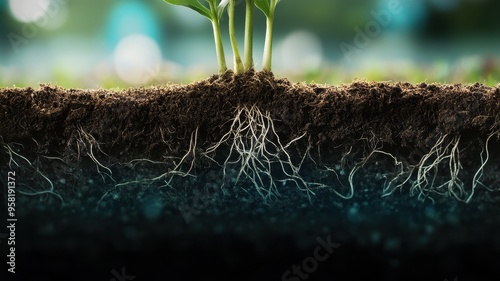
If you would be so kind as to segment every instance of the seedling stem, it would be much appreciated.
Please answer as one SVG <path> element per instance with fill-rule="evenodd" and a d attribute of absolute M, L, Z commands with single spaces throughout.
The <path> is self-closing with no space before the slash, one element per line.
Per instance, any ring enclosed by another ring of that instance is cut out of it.
<path fill-rule="evenodd" d="M 253 56 L 253 26 L 254 10 L 255 0 L 246 0 L 246 9 L 245 28 L 244 55 L 245 61 L 244 65 L 246 70 L 252 69 L 254 67 Z"/>
<path fill-rule="evenodd" d="M 266 25 L 266 33 L 264 49 L 263 64 L 263 69 L 269 71 L 271 71 L 272 59 L 272 49 L 273 33 L 274 11 L 272 8 L 272 12 L 268 18 L 267 16 Z"/>
<path fill-rule="evenodd" d="M 225 54 L 222 41 L 220 29 L 220 22 L 218 17 L 214 16 L 218 14 L 217 7 L 217 5 L 215 1 L 209 1 L 210 9 L 211 13 L 213 17 L 211 20 L 213 28 L 214 38 L 215 42 L 219 68 L 219 73 L 224 73 L 227 69 L 226 61 L 225 58 Z"/>
<path fill-rule="evenodd" d="M 242 74 L 244 71 L 244 69 L 237 41 L 235 30 L 235 23 L 234 25 L 235 20 L 234 18 L 235 4 L 236 0 L 230 0 L 229 3 L 228 7 L 229 23 L 229 33 L 231 44 L 233 50 L 234 66 L 236 75 L 237 74 Z"/>

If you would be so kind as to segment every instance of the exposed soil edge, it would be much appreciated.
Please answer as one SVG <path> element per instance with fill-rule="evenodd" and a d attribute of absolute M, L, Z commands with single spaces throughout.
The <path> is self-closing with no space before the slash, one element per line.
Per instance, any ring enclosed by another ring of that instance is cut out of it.
<path fill-rule="evenodd" d="M 78 128 L 95 137 L 110 155 L 119 156 L 152 158 L 167 153 L 182 153 L 189 144 L 189 136 L 194 130 L 199 129 L 199 143 L 208 145 L 219 139 L 227 131 L 228 121 L 234 118 L 235 109 L 241 105 L 256 105 L 263 111 L 270 111 L 276 122 L 277 133 L 292 138 L 307 131 L 308 141 L 314 144 L 345 145 L 353 144 L 359 138 L 373 133 L 382 144 L 413 148 L 426 145 L 426 141 L 438 135 L 459 135 L 483 143 L 487 136 L 500 130 L 500 86 L 488 87 L 480 84 L 466 85 L 457 85 L 355 82 L 339 86 L 293 83 L 285 79 L 275 79 L 272 73 L 252 72 L 239 76 L 234 76 L 229 72 L 221 76 L 215 75 L 205 80 L 187 85 L 173 85 L 145 88 L 133 88 L 119 91 L 98 89 L 94 90 L 66 89 L 49 85 L 41 85 L 39 89 L 27 88 L 10 88 L 0 89 L 0 134 L 4 143 L 17 142 L 25 144 L 37 141 L 36 153 L 64 152 Z M 162 142 L 161 132 L 168 137 L 168 145 Z"/>

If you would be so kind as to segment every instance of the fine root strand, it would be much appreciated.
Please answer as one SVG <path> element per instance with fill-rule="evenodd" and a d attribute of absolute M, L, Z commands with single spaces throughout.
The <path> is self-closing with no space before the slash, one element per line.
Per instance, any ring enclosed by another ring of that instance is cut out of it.
<path fill-rule="evenodd" d="M 106 153 L 104 153 L 100 147 L 100 145 L 92 135 L 85 132 L 80 126 L 77 131 L 77 136 L 76 140 L 78 151 L 78 158 L 79 160 L 81 150 L 84 150 L 89 158 L 95 163 L 97 171 L 101 177 L 104 183 L 106 180 L 106 176 L 114 182 L 116 182 L 113 177 L 113 173 L 112 173 L 111 169 L 101 163 L 94 154 L 94 150 L 108 156 Z"/>
<path fill-rule="evenodd" d="M 9 168 L 12 169 L 18 168 L 22 168 L 30 170 L 34 170 L 34 172 L 40 176 L 49 184 L 49 188 L 45 190 L 38 190 L 32 187 L 28 186 L 29 192 L 21 189 L 16 190 L 21 194 L 27 196 L 33 196 L 50 195 L 54 196 L 60 200 L 63 204 L 65 203 L 61 195 L 56 192 L 53 184 L 51 180 L 45 175 L 36 167 L 25 157 L 18 153 L 8 144 L 3 143 L 3 146 L 9 156 Z M 26 164 L 21 164 L 24 162 Z"/>
<path fill-rule="evenodd" d="M 153 178 L 136 180 L 115 184 L 114 187 L 105 192 L 101 197 L 97 204 L 96 208 L 98 208 L 100 204 L 109 194 L 109 193 L 118 188 L 134 184 L 145 184 L 143 183 L 151 184 L 158 181 L 163 180 L 165 184 L 163 186 L 172 187 L 172 181 L 175 177 L 179 177 L 183 178 L 188 177 L 197 178 L 192 172 L 195 166 L 195 164 L 198 136 L 198 127 L 191 134 L 189 147 L 186 153 L 181 158 L 171 157 L 163 157 L 167 160 L 173 161 L 170 163 L 166 161 L 155 161 L 145 158 L 132 160 L 125 164 L 134 167 L 140 163 L 148 163 L 156 165 L 172 165 L 173 167 L 168 169 L 166 172 Z M 185 165 L 190 166 L 185 170 Z M 162 135 L 162 140 L 166 143 L 164 138 Z"/>
<path fill-rule="evenodd" d="M 255 104 L 249 107 L 245 105 L 237 108 L 236 113 L 228 131 L 222 136 L 220 140 L 208 148 L 203 155 L 221 166 L 223 171 L 223 187 L 229 182 L 233 181 L 235 186 L 243 178 L 249 181 L 266 203 L 272 198 L 280 196 L 279 183 L 285 185 L 289 182 L 305 193 L 309 200 L 314 193 L 311 189 L 312 186 L 320 186 L 319 184 L 306 182 L 300 174 L 301 167 L 308 152 L 304 154 L 299 163 L 295 164 L 287 150 L 291 145 L 304 138 L 306 132 L 296 137 L 284 145 L 275 129 L 273 120 L 269 111 L 263 113 Z M 229 146 L 229 152 L 221 164 L 215 159 L 215 154 L 222 146 Z M 281 177 L 277 176 L 277 172 L 281 172 Z"/>

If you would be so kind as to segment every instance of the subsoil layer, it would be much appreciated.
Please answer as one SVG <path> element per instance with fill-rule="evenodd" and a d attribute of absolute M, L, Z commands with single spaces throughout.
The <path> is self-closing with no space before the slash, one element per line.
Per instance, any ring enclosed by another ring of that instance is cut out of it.
<path fill-rule="evenodd" d="M 0 167 L 3 186 L 7 186 L 7 171 L 16 171 L 17 195 L 19 276 L 69 276 L 72 280 L 111 279 L 124 268 L 139 280 L 186 280 L 200 275 L 206 280 L 221 280 L 224 276 L 237 280 L 334 280 L 363 278 L 367 280 L 454 280 L 483 280 L 500 261 L 500 206 L 499 201 L 500 173 L 500 86 L 420 84 L 357 81 L 340 86 L 293 83 L 267 72 L 249 72 L 236 77 L 230 72 L 195 83 L 120 90 L 88 89 L 67 89 L 45 84 L 38 88 L 0 88 Z M 231 150 L 228 144 L 210 158 L 198 156 L 226 136 L 239 109 L 251 107 L 270 114 L 274 125 L 274 133 L 269 133 L 269 140 L 285 144 L 296 139 L 287 149 L 294 164 L 306 159 L 301 171 L 307 179 L 322 179 L 326 172 L 317 167 L 333 167 L 344 184 L 341 193 L 346 195 L 349 169 L 363 163 L 363 172 L 356 175 L 356 190 L 352 199 L 342 199 L 327 188 L 314 190 L 315 196 L 308 197 L 284 180 L 280 196 L 266 202 L 252 188 L 251 182 L 242 180 L 243 188 L 229 188 L 219 166 Z M 395 172 L 394 159 L 384 154 L 364 166 L 362 159 L 377 149 L 415 165 L 411 160 L 428 152 L 443 135 L 446 141 L 459 139 L 460 161 L 464 184 L 474 182 L 487 150 L 488 160 L 481 175 L 481 183 L 491 189 L 478 188 L 475 200 L 467 204 L 445 196 L 421 202 L 405 190 L 381 199 L 380 192 L 389 171 Z M 306 258 L 313 255 L 318 240 L 329 237 L 342 246 L 306 275 L 284 273 L 295 264 L 307 267 Z M 186 172 L 195 159 L 194 168 L 171 181 L 162 178 L 154 184 L 137 179 L 152 178 L 168 171 Z M 204 191 L 225 186 L 219 193 L 200 197 L 194 190 Z M 181 209 L 191 207 L 188 219 Z M 7 202 L 6 187 L 1 200 Z M 51 192 L 35 193 L 52 187 Z M 194 135 L 197 145 L 192 151 Z"/>

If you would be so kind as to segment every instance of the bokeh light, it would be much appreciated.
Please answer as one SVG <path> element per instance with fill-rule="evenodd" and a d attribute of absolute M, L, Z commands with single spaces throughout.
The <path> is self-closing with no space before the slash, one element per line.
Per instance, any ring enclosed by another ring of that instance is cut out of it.
<path fill-rule="evenodd" d="M 157 43 L 152 38 L 142 34 L 128 35 L 120 41 L 116 47 L 113 58 L 114 68 L 119 78 L 130 84 L 145 84 L 152 80 L 158 75 L 159 69 L 162 59 L 161 51 Z"/>
<path fill-rule="evenodd" d="M 279 6 L 274 24 L 273 70 L 278 77 L 286 77 L 294 81 L 313 81 L 321 83 L 345 83 L 356 77 L 370 80 L 464 82 L 476 81 L 494 84 L 500 82 L 500 23 L 494 14 L 500 9 L 500 1 L 494 0 L 377 0 L 373 1 L 310 0 L 306 1 L 283 1 Z M 0 87 L 14 85 L 34 86 L 44 82 L 77 87 L 115 87 L 172 82 L 179 83 L 190 82 L 207 77 L 217 72 L 217 62 L 212 27 L 208 19 L 189 9 L 168 4 L 161 0 L 91 0 L 79 1 L 57 0 L 0 0 Z M 254 24 L 254 60 L 258 71 L 261 67 L 266 27 L 265 16 L 256 8 Z M 221 20 L 221 29 L 228 68 L 232 68 L 232 52 L 228 34 L 228 15 L 224 13 Z M 238 1 L 236 23 L 237 37 L 243 54 L 245 9 L 244 1 Z M 395 1 L 401 5 L 401 12 L 391 14 L 388 20 L 380 19 L 380 15 L 387 15 L 388 6 Z M 347 56 L 341 46 L 342 42 L 356 48 Z M 366 37 L 360 45 L 359 29 Z M 142 38 L 135 45 L 129 38 Z"/>
<path fill-rule="evenodd" d="M 155 18 L 155 17 L 151 10 L 143 3 L 139 1 L 127 1 L 123 2 L 119 2 L 113 9 L 109 16 L 106 28 L 105 38 L 108 46 L 112 49 L 125 37 L 134 34 L 143 34 L 151 38 L 156 41 L 160 39 L 159 25 Z"/>
<path fill-rule="evenodd" d="M 323 48 L 320 40 L 314 33 L 303 30 L 299 30 L 291 33 L 281 42 L 277 45 L 276 52 L 279 65 L 277 65 L 280 69 L 296 72 L 308 71 L 319 68 L 323 59 Z"/>
<path fill-rule="evenodd" d="M 12 14 L 16 20 L 27 23 L 34 22 L 42 18 L 48 11 L 49 6 L 52 2 L 49 0 L 9 0 L 9 7 Z"/>

